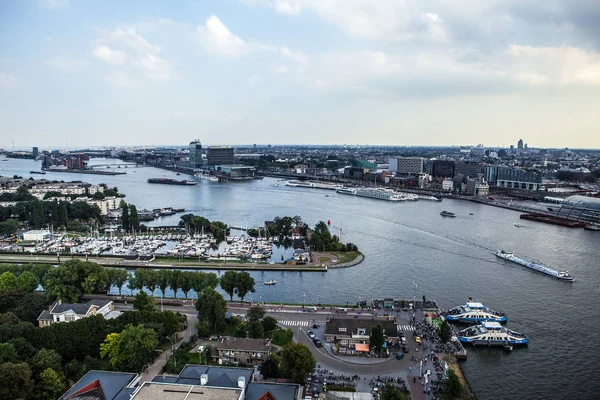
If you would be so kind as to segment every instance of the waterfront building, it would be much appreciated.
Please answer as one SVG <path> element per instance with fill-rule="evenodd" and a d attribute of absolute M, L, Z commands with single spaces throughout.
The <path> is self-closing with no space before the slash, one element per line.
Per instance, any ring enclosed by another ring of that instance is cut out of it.
<path fill-rule="evenodd" d="M 111 211 L 118 209 L 120 204 L 121 199 L 114 197 L 108 197 L 101 200 L 90 200 L 86 198 L 76 199 L 76 201 L 85 201 L 89 204 L 98 206 L 100 209 L 101 215 L 107 215 Z"/>
<path fill-rule="evenodd" d="M 433 160 L 432 165 L 432 173 L 433 177 L 449 178 L 453 178 L 455 173 L 455 162 L 452 160 Z"/>
<path fill-rule="evenodd" d="M 217 352 L 213 357 L 220 364 L 224 363 L 229 364 L 244 364 L 249 365 L 260 364 L 269 358 L 269 354 L 271 350 L 271 343 L 269 339 L 254 339 L 250 338 L 222 337 L 214 346 Z"/>
<path fill-rule="evenodd" d="M 454 187 L 454 183 L 453 179 L 449 178 L 446 178 L 442 183 L 442 190 L 447 191 L 452 191 Z"/>
<path fill-rule="evenodd" d="M 37 158 L 39 155 L 39 149 L 38 147 L 34 147 L 33 146 L 32 151 L 33 158 Z"/>
<path fill-rule="evenodd" d="M 251 179 L 255 174 L 255 167 L 251 166 L 239 165 L 213 165 L 214 170 L 222 173 L 226 175 L 229 179 L 236 180 Z"/>
<path fill-rule="evenodd" d="M 538 190 L 542 182 L 542 176 L 540 173 L 533 171 L 526 171 L 519 168 L 504 166 L 485 166 L 483 169 L 483 174 L 487 182 L 499 187 L 515 189 Z"/>
<path fill-rule="evenodd" d="M 384 335 L 387 341 L 394 343 L 399 342 L 401 336 L 398 327 L 394 321 L 390 320 L 376 320 L 356 319 L 352 317 L 341 317 L 337 318 L 333 318 L 327 323 L 326 327 L 325 338 L 327 342 L 337 344 L 340 348 L 344 348 L 354 350 L 357 344 L 368 344 L 370 341 L 370 336 L 373 326 L 380 325 L 383 329 Z"/>
<path fill-rule="evenodd" d="M 234 165 L 234 149 L 230 146 L 209 146 L 207 152 L 207 160 L 209 166 L 222 165 Z"/>
<path fill-rule="evenodd" d="M 466 162 L 460 162 L 456 163 L 455 168 L 455 174 L 457 175 L 459 174 L 467 176 L 471 178 L 476 178 L 482 171 L 483 165 L 479 163 L 464 161 Z"/>
<path fill-rule="evenodd" d="M 560 204 L 561 205 L 553 208 L 554 209 L 558 209 L 557 216 L 573 220 L 589 223 L 600 224 L 600 198 L 577 195 L 573 195 L 565 198 Z"/>
<path fill-rule="evenodd" d="M 200 140 L 195 140 L 189 143 L 189 163 L 192 168 L 201 168 L 204 163 L 202 155 L 202 145 Z"/>
<path fill-rule="evenodd" d="M 59 322 L 71 322 L 94 315 L 103 315 L 106 319 L 114 309 L 112 300 L 102 300 L 101 299 L 88 301 L 87 303 L 62 303 L 61 301 L 55 302 L 49 307 L 49 310 L 44 310 L 37 318 L 39 326 L 44 327 Z"/>
<path fill-rule="evenodd" d="M 424 173 L 424 163 L 425 159 L 421 157 L 400 157 L 396 158 L 390 158 L 388 163 L 390 171 L 400 175 L 418 175 Z"/>

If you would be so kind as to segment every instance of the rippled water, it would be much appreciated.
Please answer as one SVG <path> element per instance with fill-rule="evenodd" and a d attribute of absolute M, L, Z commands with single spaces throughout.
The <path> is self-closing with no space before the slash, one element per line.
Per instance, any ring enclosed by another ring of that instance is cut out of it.
<path fill-rule="evenodd" d="M 357 244 L 366 257 L 364 262 L 355 267 L 320 273 L 252 272 L 257 282 L 272 279 L 278 280 L 275 286 L 258 285 L 252 300 L 313 303 L 318 301 L 342 303 L 387 296 L 413 298 L 413 280 L 418 286 L 416 295 L 437 300 L 443 309 L 463 303 L 469 295 L 509 315 L 509 328 L 529 336 L 531 345 L 508 354 L 499 349 L 469 348 L 469 359 L 463 365 L 466 376 L 478 399 L 592 399 L 599 391 L 597 352 L 600 344 L 600 302 L 598 298 L 600 290 L 600 233 L 519 220 L 518 212 L 455 200 L 392 203 L 343 195 L 328 191 L 286 187 L 275 179 L 238 183 L 213 183 L 202 181 L 195 187 L 152 185 L 146 183 L 146 178 L 164 176 L 176 178 L 175 173 L 151 168 L 138 168 L 123 176 L 74 175 L 57 173 L 45 175 L 49 179 L 80 180 L 117 186 L 137 208 L 177 207 L 236 226 L 255 226 L 278 215 L 300 215 L 309 225 L 329 218 L 336 233 L 343 225 L 343 239 Z M 497 258 L 491 252 L 500 248 L 511 250 L 524 258 L 569 271 L 578 280 L 573 283 L 563 282 Z M 26 160 L 0 161 L 0 175 L 27 175 L 36 163 Z M 157 225 L 176 224 L 180 216 L 171 216 L 155 221 Z M 443 218 L 438 214 L 443 210 L 456 212 L 457 218 Z M 520 221 L 525 227 L 517 228 L 512 224 Z"/>

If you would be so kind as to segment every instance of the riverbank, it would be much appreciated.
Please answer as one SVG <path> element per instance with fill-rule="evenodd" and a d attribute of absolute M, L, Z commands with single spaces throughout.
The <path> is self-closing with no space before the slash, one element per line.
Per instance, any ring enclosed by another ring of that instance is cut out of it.
<path fill-rule="evenodd" d="M 216 270 L 234 270 L 257 271 L 275 271 L 306 272 L 327 272 L 328 266 L 295 265 L 279 264 L 267 264 L 248 262 L 216 261 L 204 262 L 197 262 L 189 261 L 179 262 L 175 261 L 170 263 L 168 260 L 157 260 L 149 262 L 126 261 L 121 258 L 100 257 L 64 256 L 59 257 L 51 256 L 33 255 L 29 256 L 9 255 L 0 255 L 0 263 L 23 264 L 55 264 L 73 259 L 92 262 L 108 267 L 119 268 L 145 268 L 156 269 L 160 268 L 171 269 Z"/>
<path fill-rule="evenodd" d="M 476 400 L 476 396 L 473 393 L 465 377 L 460 364 L 456 358 L 452 356 L 447 356 L 443 358 L 448 364 L 448 368 L 453 370 L 459 379 L 462 385 L 464 390 L 462 398 L 466 400 Z"/>

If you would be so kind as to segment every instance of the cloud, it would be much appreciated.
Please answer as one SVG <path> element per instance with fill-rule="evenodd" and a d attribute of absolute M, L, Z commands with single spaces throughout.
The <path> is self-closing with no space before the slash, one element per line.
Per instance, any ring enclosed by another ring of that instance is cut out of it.
<path fill-rule="evenodd" d="M 53 9 L 65 7 L 68 5 L 68 0 L 39 0 L 39 3 L 41 7 L 48 9 Z"/>
<path fill-rule="evenodd" d="M 97 46 L 93 52 L 94 56 L 101 60 L 109 63 L 115 65 L 122 65 L 126 62 L 127 58 L 125 52 L 118 50 L 113 50 L 107 46 Z"/>
<path fill-rule="evenodd" d="M 139 54 L 154 53 L 160 52 L 161 48 L 160 46 L 152 45 L 145 39 L 137 33 L 135 29 L 131 27 L 125 27 L 123 28 L 118 28 L 108 34 L 108 39 L 114 43 L 117 43 L 125 46 Z"/>
<path fill-rule="evenodd" d="M 308 57 L 303 52 L 299 51 L 293 51 L 288 48 L 284 46 L 280 46 L 280 51 L 281 55 L 289 59 L 301 64 L 305 64 L 308 60 Z"/>
<path fill-rule="evenodd" d="M 288 72 L 289 71 L 287 67 L 285 66 L 280 66 L 275 68 L 274 67 L 274 72 L 278 74 L 283 74 Z"/>
<path fill-rule="evenodd" d="M 0 87 L 3 88 L 12 88 L 17 86 L 17 80 L 14 76 L 9 74 L 2 71 L 0 71 Z"/>
<path fill-rule="evenodd" d="M 48 42 L 52 42 L 53 40 L 54 39 L 50 36 L 45 36 L 44 39 Z"/>
<path fill-rule="evenodd" d="M 252 74 L 248 79 L 248 83 L 251 85 L 253 85 L 258 82 L 259 82 L 260 78 L 256 75 Z"/>
<path fill-rule="evenodd" d="M 145 70 L 147 77 L 152 80 L 157 81 L 167 82 L 175 79 L 171 70 L 170 63 L 156 55 L 148 53 L 146 56 L 137 61 L 136 65 Z"/>
<path fill-rule="evenodd" d="M 198 36 L 203 47 L 208 51 L 228 57 L 238 57 L 248 51 L 246 42 L 242 39 L 231 32 L 221 21 L 216 15 L 211 15 L 206 21 L 204 26 L 199 26 L 197 29 Z"/>
<path fill-rule="evenodd" d="M 122 71 L 115 71 L 111 73 L 106 75 L 105 76 L 105 80 L 112 85 L 121 88 L 133 88 L 137 86 L 137 84 L 134 80 L 130 78 Z"/>
<path fill-rule="evenodd" d="M 45 59 L 45 64 L 50 67 L 60 70 L 64 72 L 80 72 L 84 70 L 88 67 L 88 62 L 81 60 L 76 60 L 57 58 Z"/>

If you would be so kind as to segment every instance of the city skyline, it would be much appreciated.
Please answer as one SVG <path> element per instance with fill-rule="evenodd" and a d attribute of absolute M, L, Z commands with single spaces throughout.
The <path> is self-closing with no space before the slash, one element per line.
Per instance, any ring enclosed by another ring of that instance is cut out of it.
<path fill-rule="evenodd" d="M 430 146 L 483 143 L 490 147 L 515 145 L 521 137 L 532 148 L 600 148 L 600 137 L 597 133 L 600 77 L 600 10 L 593 0 L 564 4 L 560 1 L 459 1 L 450 6 L 442 1 L 369 1 L 253 0 L 167 3 L 146 1 L 90 3 L 64 0 L 35 0 L 0 3 L 0 148 L 40 146 L 44 148 L 152 145 L 184 145 L 198 136 L 204 144 L 288 144 Z"/>

